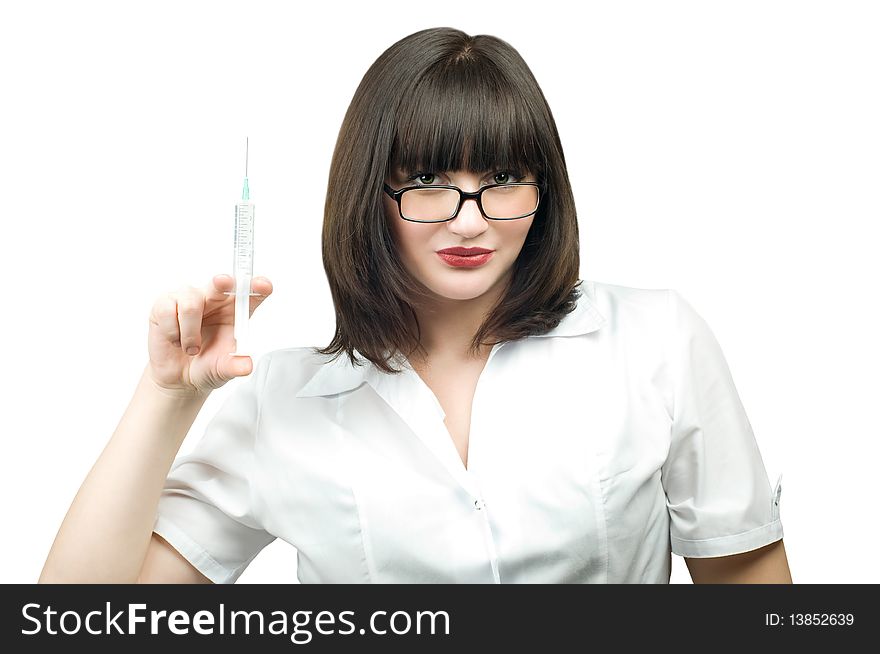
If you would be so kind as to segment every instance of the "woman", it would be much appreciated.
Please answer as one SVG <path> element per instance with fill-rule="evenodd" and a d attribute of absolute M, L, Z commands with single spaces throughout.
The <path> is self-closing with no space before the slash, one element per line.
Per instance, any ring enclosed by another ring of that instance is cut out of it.
<path fill-rule="evenodd" d="M 707 325 L 679 293 L 579 281 L 578 225 L 563 153 L 553 117 L 537 82 L 515 49 L 498 38 L 441 28 L 416 32 L 393 45 L 367 71 L 345 116 L 332 162 L 322 237 L 324 265 L 336 310 L 337 330 L 328 347 L 276 349 L 253 366 L 248 357 L 231 357 L 233 311 L 229 276 L 217 276 L 205 292 L 189 287 L 156 301 L 151 317 L 149 363 L 121 424 L 81 489 L 53 545 L 40 581 L 234 582 L 263 547 L 280 537 L 297 548 L 301 582 L 595 582 L 668 583 L 671 551 L 686 557 L 694 581 L 789 582 L 778 507 L 780 484 L 772 488 L 720 348 Z M 180 445 L 209 392 L 237 376 L 246 376 L 214 418 L 192 454 L 175 459 Z M 256 278 L 252 311 L 273 291 L 268 279 Z"/>

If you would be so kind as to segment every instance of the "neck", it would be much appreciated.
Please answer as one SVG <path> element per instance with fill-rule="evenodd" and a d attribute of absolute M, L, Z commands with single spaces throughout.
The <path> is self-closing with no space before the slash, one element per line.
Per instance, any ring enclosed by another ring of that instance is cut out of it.
<path fill-rule="evenodd" d="M 482 345 L 477 356 L 468 353 L 472 339 L 490 311 L 500 298 L 505 286 L 499 283 L 479 297 L 466 300 L 460 300 L 438 297 L 431 307 L 418 314 L 421 331 L 421 343 L 427 353 L 427 359 L 434 361 L 459 362 L 465 363 L 487 358 L 493 346 L 489 345 Z"/>

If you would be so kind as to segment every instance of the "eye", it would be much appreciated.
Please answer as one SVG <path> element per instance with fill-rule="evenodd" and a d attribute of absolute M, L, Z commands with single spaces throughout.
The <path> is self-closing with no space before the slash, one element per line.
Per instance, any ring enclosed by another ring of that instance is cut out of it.
<path fill-rule="evenodd" d="M 426 183 L 421 181 L 419 178 L 434 178 L 437 176 L 434 173 L 418 172 L 406 178 L 409 183 L 418 179 L 420 180 L 418 184 L 416 185 L 431 185 L 430 181 Z"/>
<path fill-rule="evenodd" d="M 498 171 L 493 176 L 493 183 L 500 184 L 505 184 L 517 181 L 521 181 L 523 178 L 523 173 L 516 171 Z"/>
<path fill-rule="evenodd" d="M 518 171 L 497 171 L 492 177 L 492 183 L 499 184 L 507 184 L 516 181 L 520 181 L 524 178 L 524 174 Z M 437 174 L 428 172 L 417 172 L 407 178 L 407 182 L 413 182 L 417 181 L 416 185 L 430 185 L 437 180 Z M 428 178 L 427 182 L 422 178 Z"/>

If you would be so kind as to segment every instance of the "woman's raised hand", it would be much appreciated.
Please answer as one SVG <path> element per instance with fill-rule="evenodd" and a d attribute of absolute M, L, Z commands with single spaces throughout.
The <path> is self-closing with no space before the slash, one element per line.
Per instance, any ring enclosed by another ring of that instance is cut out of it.
<path fill-rule="evenodd" d="M 150 362 L 148 368 L 153 382 L 164 391 L 184 396 L 205 395 L 222 386 L 233 377 L 250 375 L 254 366 L 251 357 L 230 355 L 235 345 L 233 333 L 235 296 L 224 293 L 234 291 L 234 280 L 230 275 L 221 274 L 214 277 L 209 285 L 203 289 L 187 286 L 159 297 L 153 305 L 149 319 L 148 349 Z M 260 295 L 250 297 L 250 315 L 274 291 L 271 283 L 266 277 L 255 277 L 251 283 L 252 292 Z"/>

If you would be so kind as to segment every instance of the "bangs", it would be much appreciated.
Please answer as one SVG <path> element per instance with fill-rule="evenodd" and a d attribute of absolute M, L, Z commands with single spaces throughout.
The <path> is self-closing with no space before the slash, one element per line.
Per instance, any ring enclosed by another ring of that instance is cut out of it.
<path fill-rule="evenodd" d="M 466 171 L 474 174 L 504 170 L 516 173 L 532 173 L 543 183 L 546 158 L 540 147 L 539 129 L 535 119 L 527 110 L 525 97 L 516 89 L 516 85 L 487 59 L 464 59 L 444 70 L 438 67 L 428 71 L 404 96 L 398 109 L 397 122 L 388 164 L 391 171 L 417 172 Z"/>

